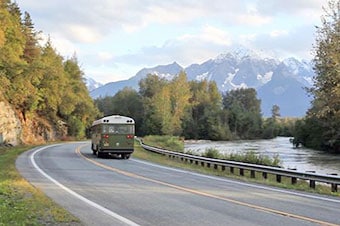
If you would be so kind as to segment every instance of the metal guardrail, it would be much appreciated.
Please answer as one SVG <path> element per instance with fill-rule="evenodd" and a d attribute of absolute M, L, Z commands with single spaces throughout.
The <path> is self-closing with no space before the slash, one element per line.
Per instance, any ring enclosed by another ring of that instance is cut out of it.
<path fill-rule="evenodd" d="M 291 178 L 291 183 L 296 184 L 298 179 L 308 181 L 311 188 L 315 189 L 316 185 L 316 182 L 321 183 L 330 184 L 332 192 L 338 192 L 338 185 L 340 185 L 340 176 L 334 175 L 327 175 L 319 174 L 311 172 L 299 172 L 295 170 L 286 169 L 275 167 L 264 166 L 260 165 L 237 162 L 219 159 L 209 158 L 171 151 L 151 146 L 145 145 L 140 139 L 139 141 L 142 147 L 147 150 L 164 155 L 166 155 L 171 158 L 177 158 L 183 161 L 197 164 L 205 167 L 217 169 L 219 166 L 221 170 L 225 171 L 227 167 L 233 175 L 238 168 L 240 176 L 244 176 L 244 171 L 246 170 L 250 172 L 250 177 L 255 179 L 256 172 L 261 172 L 263 178 L 267 179 L 268 174 L 275 175 L 277 183 L 281 183 L 281 178 L 286 177 Z"/>

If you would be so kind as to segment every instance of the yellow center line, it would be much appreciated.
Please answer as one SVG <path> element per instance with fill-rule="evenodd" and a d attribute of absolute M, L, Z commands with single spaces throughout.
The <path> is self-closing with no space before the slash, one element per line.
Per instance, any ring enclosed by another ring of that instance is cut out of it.
<path fill-rule="evenodd" d="M 247 207 L 262 211 L 276 214 L 297 219 L 303 220 L 322 225 L 327 226 L 339 226 L 339 225 L 319 220 L 290 213 L 285 212 L 277 210 L 256 205 L 239 201 L 232 199 L 211 194 L 205 192 L 192 189 L 172 184 L 143 176 L 118 169 L 98 162 L 94 160 L 87 157 L 80 152 L 80 149 L 88 145 L 84 145 L 77 147 L 76 152 L 79 156 L 92 163 L 102 168 L 130 177 L 140 179 L 151 182 L 169 187 L 194 194 L 203 196 L 220 200 Z"/>

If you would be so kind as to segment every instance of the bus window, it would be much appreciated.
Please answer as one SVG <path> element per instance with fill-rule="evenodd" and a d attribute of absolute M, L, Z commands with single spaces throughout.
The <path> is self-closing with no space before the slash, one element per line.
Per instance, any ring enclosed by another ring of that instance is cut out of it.
<path fill-rule="evenodd" d="M 132 125 L 103 125 L 103 133 L 118 134 L 133 134 L 134 132 L 134 126 Z"/>

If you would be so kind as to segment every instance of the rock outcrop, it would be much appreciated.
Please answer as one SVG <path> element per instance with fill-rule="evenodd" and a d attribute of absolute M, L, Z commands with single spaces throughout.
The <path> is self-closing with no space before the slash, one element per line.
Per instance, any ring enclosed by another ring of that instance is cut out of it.
<path fill-rule="evenodd" d="M 61 122 L 55 125 L 43 117 L 39 116 L 35 113 L 29 113 L 24 116 L 22 112 L 14 110 L 8 102 L 4 100 L 0 100 L 0 145 L 7 144 L 15 146 L 19 144 L 40 144 L 44 143 L 48 141 L 53 141 L 61 139 L 67 136 L 67 127 L 65 123 Z"/>
<path fill-rule="evenodd" d="M 16 113 L 6 101 L 0 101 L 0 144 L 6 143 L 7 144 L 16 145 L 20 143 L 21 143 L 21 139 L 22 127 L 21 123 L 18 117 L 16 117 Z"/>

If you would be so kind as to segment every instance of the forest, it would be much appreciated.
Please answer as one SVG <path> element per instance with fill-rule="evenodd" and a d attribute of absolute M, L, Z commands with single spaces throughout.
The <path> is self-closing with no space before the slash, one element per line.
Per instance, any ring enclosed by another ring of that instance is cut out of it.
<path fill-rule="evenodd" d="M 85 130 L 99 114 L 99 112 L 89 94 L 83 79 L 83 73 L 78 64 L 76 56 L 66 59 L 59 55 L 49 39 L 44 45 L 40 45 L 40 32 L 35 30 L 34 25 L 28 12 L 22 13 L 16 3 L 12 3 L 8 0 L 1 0 L 0 13 L 0 101 L 7 101 L 16 111 L 24 123 L 28 119 L 39 120 L 43 122 L 48 121 L 60 136 L 66 135 L 80 138 L 85 136 Z"/>

